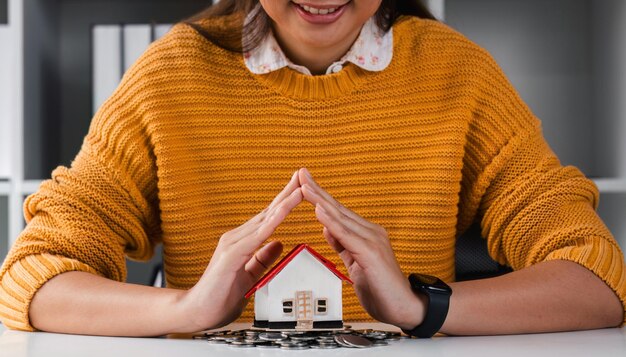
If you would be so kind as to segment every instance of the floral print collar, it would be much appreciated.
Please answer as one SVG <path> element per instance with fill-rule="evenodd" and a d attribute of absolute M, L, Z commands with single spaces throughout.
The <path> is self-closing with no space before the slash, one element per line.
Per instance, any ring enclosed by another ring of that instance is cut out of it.
<path fill-rule="evenodd" d="M 383 34 L 376 24 L 374 17 L 371 17 L 363 26 L 357 39 L 350 49 L 339 61 L 335 62 L 328 67 L 326 74 L 338 73 L 348 61 L 368 71 L 382 71 L 390 64 L 393 54 L 393 31 L 390 30 Z M 271 30 L 258 47 L 251 51 L 244 53 L 244 61 L 247 67 L 252 73 L 259 74 L 266 74 L 284 67 L 288 67 L 307 75 L 312 75 L 309 69 L 291 62 L 282 51 Z M 259 10 L 254 8 L 253 12 Z M 246 20 L 250 18 L 250 14 Z"/>

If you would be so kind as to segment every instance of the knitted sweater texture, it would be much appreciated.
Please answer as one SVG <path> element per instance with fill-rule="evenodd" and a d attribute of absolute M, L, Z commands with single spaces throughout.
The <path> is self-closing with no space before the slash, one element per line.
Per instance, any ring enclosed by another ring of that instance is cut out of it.
<path fill-rule="evenodd" d="M 575 167 L 563 166 L 543 138 L 540 121 L 529 110 L 488 53 L 446 25 L 434 21 L 405 17 L 394 25 L 394 57 L 387 70 L 371 73 L 350 64 L 337 74 L 307 76 L 286 68 L 262 76 L 248 72 L 241 55 L 215 46 L 186 24 L 179 24 L 147 50 L 123 78 L 122 83 L 96 114 L 80 151 L 70 167 L 59 167 L 23 205 L 27 224 L 0 270 L 0 319 L 9 328 L 31 330 L 28 313 L 32 297 L 45 282 L 64 271 L 85 271 L 122 282 L 126 277 L 125 258 L 149 260 L 157 244 L 163 244 L 167 287 L 186 290 L 195 284 L 205 269 L 222 234 L 244 223 L 270 203 L 298 167 L 306 167 L 330 194 L 361 216 L 386 228 L 402 271 L 436 275 L 449 282 L 454 281 L 455 240 L 475 222 L 479 222 L 492 258 L 517 270 L 547 260 L 562 259 L 577 262 L 594 272 L 626 303 L 626 276 L 622 251 L 595 211 L 599 196 L 596 186 Z M 311 205 L 303 201 L 269 239 L 282 241 L 287 252 L 297 243 L 306 242 L 346 272 L 340 260 L 325 241 Z M 352 286 L 344 286 L 344 321 L 365 320 L 370 318 L 359 304 Z M 252 303 L 241 318 L 253 318 Z"/>

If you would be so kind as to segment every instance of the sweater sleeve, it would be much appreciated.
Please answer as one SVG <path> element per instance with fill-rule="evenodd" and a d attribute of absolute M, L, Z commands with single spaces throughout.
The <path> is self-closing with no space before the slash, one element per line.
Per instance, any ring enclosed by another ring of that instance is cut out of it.
<path fill-rule="evenodd" d="M 79 153 L 69 168 L 61 166 L 54 170 L 50 179 L 43 182 L 37 192 L 27 198 L 24 205 L 24 212 L 27 224 L 9 253 L 0 271 L 0 319 L 9 329 L 34 330 L 29 321 L 29 305 L 34 295 L 43 284 L 58 274 L 70 271 L 84 271 L 118 281 L 126 281 L 126 256 L 138 260 L 147 260 L 153 255 L 154 245 L 161 239 L 158 210 L 156 164 L 149 137 L 143 123 L 146 91 L 141 80 L 144 63 L 148 60 L 145 55 L 126 75 L 114 94 L 106 101 L 94 117 Z"/>
<path fill-rule="evenodd" d="M 489 253 L 493 259 L 516 270 L 544 261 L 559 259 L 573 261 L 587 268 L 599 277 L 614 291 L 626 307 L 626 273 L 623 254 L 615 239 L 595 211 L 599 202 L 599 192 L 594 183 L 575 167 L 562 165 L 543 137 L 540 122 L 529 110 L 490 55 L 481 49 L 472 66 L 475 102 L 467 136 L 459 214 L 459 231 L 461 232 L 475 220 L 481 222 L 482 236 L 487 239 Z"/>

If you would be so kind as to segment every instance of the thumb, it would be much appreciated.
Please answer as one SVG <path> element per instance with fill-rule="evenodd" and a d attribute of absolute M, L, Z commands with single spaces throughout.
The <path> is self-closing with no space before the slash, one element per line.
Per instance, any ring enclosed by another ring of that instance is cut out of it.
<path fill-rule="evenodd" d="M 283 246 L 281 242 L 277 241 L 272 241 L 267 244 L 257 251 L 245 265 L 246 272 L 250 275 L 252 280 L 255 281 L 261 277 L 265 271 L 269 269 L 281 254 L 283 250 Z"/>

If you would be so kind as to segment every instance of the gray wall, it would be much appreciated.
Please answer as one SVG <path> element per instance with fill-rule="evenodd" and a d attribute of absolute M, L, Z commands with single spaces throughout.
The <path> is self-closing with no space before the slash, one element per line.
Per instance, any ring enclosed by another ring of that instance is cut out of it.
<path fill-rule="evenodd" d="M 564 164 L 573 164 L 590 176 L 605 176 L 594 163 L 592 127 L 592 77 L 590 0 L 446 0 L 446 22 L 489 51 L 497 61 L 529 107 L 542 121 L 546 139 Z"/>
<path fill-rule="evenodd" d="M 600 204 L 597 211 L 602 218 L 609 229 L 614 235 L 616 239 L 623 251 L 626 251 L 626 221 L 625 217 L 626 197 L 626 193 L 613 193 L 601 196 Z"/>
<path fill-rule="evenodd" d="M 593 0 L 591 9 L 593 29 L 592 50 L 595 55 L 594 58 L 592 72 L 594 77 L 593 86 L 594 117 L 593 117 L 595 141 L 602 144 L 595 147 L 594 157 L 599 158 L 596 164 L 597 171 L 605 173 L 609 176 L 618 176 L 626 179 L 626 123 L 626 0 Z"/>

